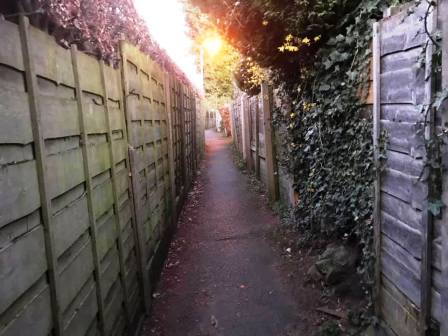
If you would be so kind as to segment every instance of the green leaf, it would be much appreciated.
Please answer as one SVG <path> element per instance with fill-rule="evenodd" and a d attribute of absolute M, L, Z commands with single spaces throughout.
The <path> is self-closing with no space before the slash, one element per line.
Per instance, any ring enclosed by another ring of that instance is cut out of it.
<path fill-rule="evenodd" d="M 428 202 L 428 211 L 434 216 L 439 216 L 444 205 L 442 201 L 440 200 L 433 200 Z"/>

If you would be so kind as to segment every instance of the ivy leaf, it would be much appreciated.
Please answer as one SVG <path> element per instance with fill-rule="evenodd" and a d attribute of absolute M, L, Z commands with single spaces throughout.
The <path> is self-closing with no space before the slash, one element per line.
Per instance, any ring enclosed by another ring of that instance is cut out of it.
<path fill-rule="evenodd" d="M 437 92 L 435 101 L 433 103 L 433 107 L 438 111 L 439 111 L 443 103 L 448 97 L 448 90 L 446 87 L 443 91 Z"/>
<path fill-rule="evenodd" d="M 432 200 L 428 202 L 428 211 L 434 216 L 439 216 L 444 205 L 442 201 L 440 200 Z"/>

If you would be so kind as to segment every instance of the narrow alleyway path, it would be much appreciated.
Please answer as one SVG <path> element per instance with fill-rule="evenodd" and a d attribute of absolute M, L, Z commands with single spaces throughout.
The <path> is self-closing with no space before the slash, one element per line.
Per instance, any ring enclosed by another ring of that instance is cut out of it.
<path fill-rule="evenodd" d="M 248 190 L 248 178 L 235 167 L 230 146 L 231 140 L 211 131 L 206 131 L 207 145 L 205 165 L 198 179 L 197 195 L 188 201 L 186 212 L 170 249 L 170 254 L 154 297 L 152 318 L 145 322 L 142 335 L 187 336 L 219 335 L 224 336 L 266 336 L 301 335 L 297 308 L 279 270 L 282 261 L 265 236 L 271 227 L 278 221 L 263 203 L 259 195 Z M 292 334 L 287 330 L 296 330 Z"/>

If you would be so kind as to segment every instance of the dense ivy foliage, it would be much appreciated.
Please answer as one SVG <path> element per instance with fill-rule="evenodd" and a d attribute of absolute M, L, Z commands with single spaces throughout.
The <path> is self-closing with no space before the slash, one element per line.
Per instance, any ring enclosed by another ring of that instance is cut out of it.
<path fill-rule="evenodd" d="M 295 209 L 295 224 L 310 240 L 314 237 L 356 241 L 362 249 L 362 259 L 359 269 L 368 288 L 372 283 L 373 266 L 372 233 L 373 178 L 374 174 L 371 112 L 366 100 L 369 90 L 369 69 L 371 54 L 372 23 L 382 17 L 383 8 L 405 1 L 389 0 L 331 1 L 325 0 L 306 1 L 255 0 L 242 3 L 238 1 L 233 3 L 233 11 L 210 7 L 222 24 L 223 29 L 241 50 L 260 64 L 269 67 L 271 79 L 278 89 L 282 104 L 276 111 L 276 123 L 279 129 L 287 129 L 279 159 L 286 166 L 293 177 L 299 200 Z M 193 0 L 207 10 L 210 0 Z"/>

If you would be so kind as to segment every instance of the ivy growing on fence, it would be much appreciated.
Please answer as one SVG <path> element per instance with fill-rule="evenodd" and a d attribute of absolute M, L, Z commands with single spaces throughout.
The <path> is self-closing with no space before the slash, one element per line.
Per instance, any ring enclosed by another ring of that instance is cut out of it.
<path fill-rule="evenodd" d="M 382 9 L 395 4 L 395 1 L 381 0 L 365 0 L 360 3 L 352 20 L 348 19 L 348 24 L 336 36 L 332 36 L 318 49 L 312 69 L 304 73 L 300 81 L 282 93 L 286 101 L 290 101 L 292 111 L 286 114 L 281 110 L 277 110 L 277 123 L 286 124 L 288 131 L 283 145 L 287 148 L 287 156 L 282 160 L 294 177 L 295 186 L 300 198 L 295 211 L 295 224 L 310 239 L 323 236 L 332 239 L 356 240 L 362 248 L 362 258 L 359 268 L 368 292 L 371 288 L 374 263 L 372 218 L 374 165 L 373 161 L 372 128 L 371 114 L 367 98 L 369 91 L 372 27 L 373 22 L 382 17 Z"/>

